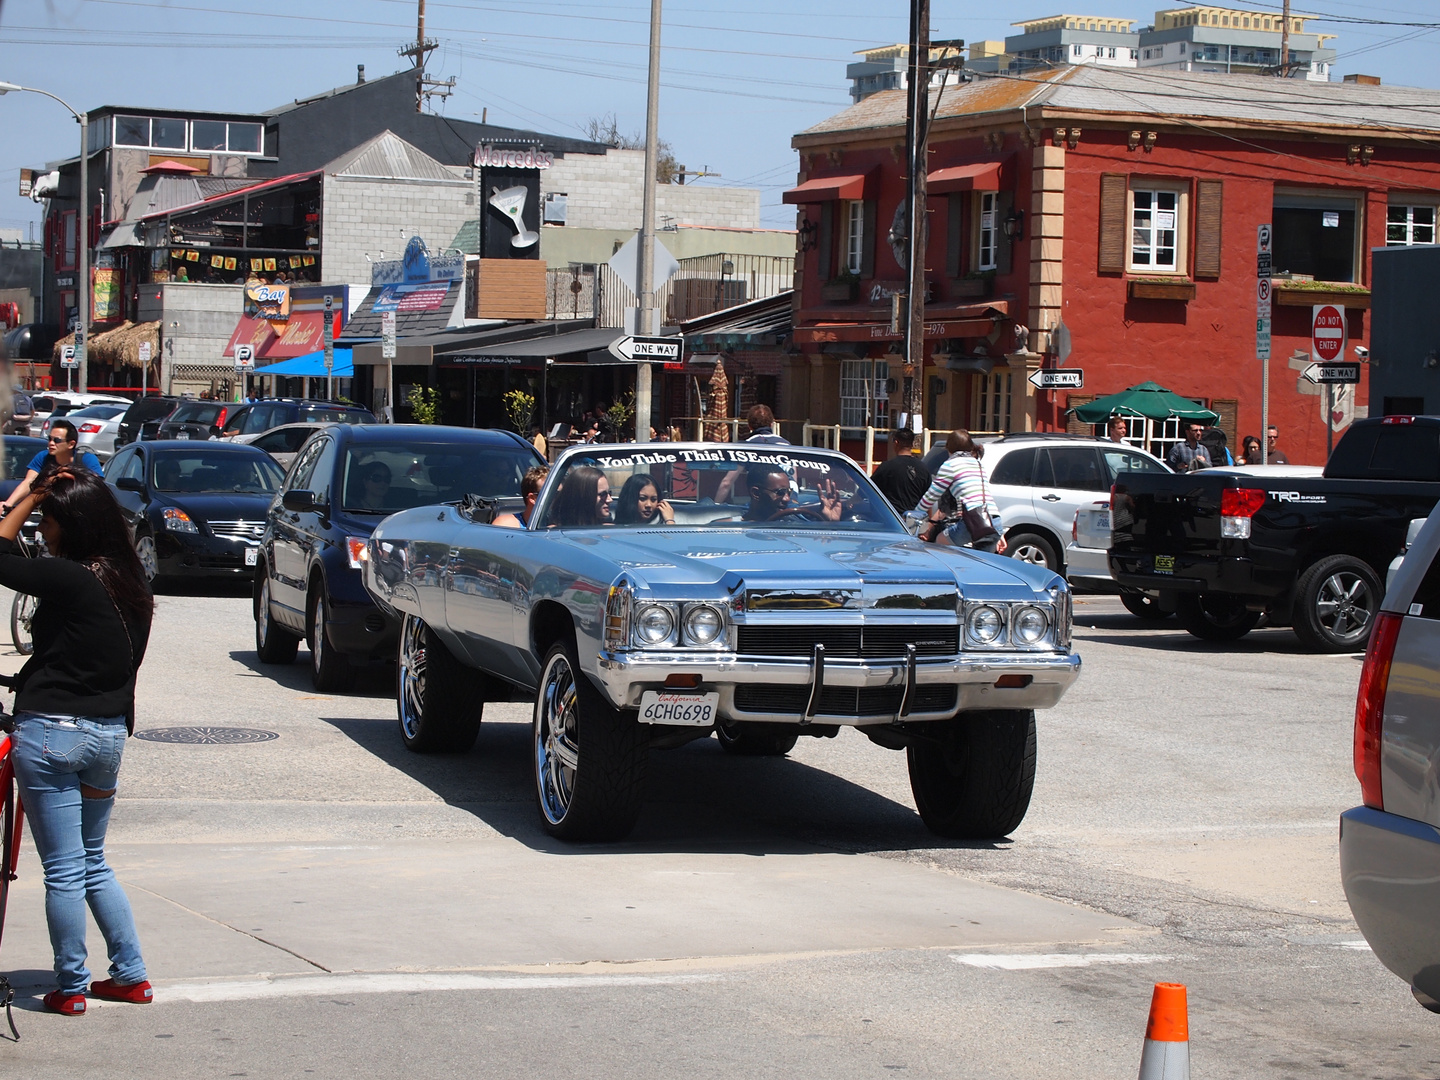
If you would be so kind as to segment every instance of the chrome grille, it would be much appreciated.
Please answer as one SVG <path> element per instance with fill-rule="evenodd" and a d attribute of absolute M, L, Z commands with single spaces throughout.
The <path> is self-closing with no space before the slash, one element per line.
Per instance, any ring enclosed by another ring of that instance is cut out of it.
<path fill-rule="evenodd" d="M 904 657 L 907 645 L 915 644 L 917 656 L 951 656 L 959 652 L 959 627 L 955 624 L 931 626 L 923 624 L 900 625 L 830 626 L 741 626 L 737 633 L 737 652 L 742 655 L 812 657 L 815 644 L 824 644 L 827 658 L 875 659 Z"/>
<path fill-rule="evenodd" d="M 207 523 L 210 530 L 216 537 L 257 543 L 262 538 L 265 527 L 265 521 L 243 520 L 213 520 Z"/>
<path fill-rule="evenodd" d="M 856 717 L 887 716 L 896 715 L 900 709 L 904 687 L 822 687 L 816 711 L 818 715 Z M 774 686 L 747 684 L 735 687 L 735 701 L 736 711 L 775 714 L 801 714 L 809 701 L 809 686 Z M 946 712 L 955 710 L 958 698 L 957 687 L 947 684 L 929 684 L 917 687 L 911 705 L 912 711 L 922 713 Z"/>

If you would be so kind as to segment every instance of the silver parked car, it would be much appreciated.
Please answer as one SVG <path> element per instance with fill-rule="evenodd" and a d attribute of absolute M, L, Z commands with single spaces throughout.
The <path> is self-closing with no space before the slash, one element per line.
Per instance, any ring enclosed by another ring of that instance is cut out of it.
<path fill-rule="evenodd" d="M 1028 807 L 1035 771 L 1035 710 L 1054 706 L 1079 674 L 1080 658 L 1070 651 L 1071 597 L 1063 578 L 1038 566 L 970 550 L 926 545 L 908 536 L 885 499 L 848 457 L 829 451 L 791 446 L 659 443 L 572 447 L 558 458 L 522 528 L 487 525 L 495 507 L 483 500 L 397 512 L 377 526 L 362 561 L 366 587 L 382 607 L 401 616 L 397 697 L 402 739 L 413 750 L 463 750 L 475 741 L 483 701 L 533 700 L 533 778 L 543 826 L 564 839 L 614 839 L 628 832 L 639 813 L 647 752 L 715 734 L 727 752 L 783 756 L 801 735 L 828 736 L 852 726 L 882 747 L 907 751 L 912 790 L 923 821 L 942 835 L 994 838 L 1018 827 Z"/>
<path fill-rule="evenodd" d="M 1440 1012 L 1440 837 L 1440 511 L 1433 511 L 1396 573 L 1371 632 L 1360 679 L 1355 716 L 1354 762 L 1364 804 L 1342 814 L 1339 849 L 1343 885 L 1354 917 L 1378 959 L 1410 986 L 1416 999 L 1430 1011 Z"/>
<path fill-rule="evenodd" d="M 89 450 L 103 463 L 113 455 L 120 422 L 129 408 L 128 404 L 96 404 L 65 414 L 64 418 L 75 425 L 78 442 L 77 450 Z M 50 424 L 58 417 L 53 417 L 46 421 L 46 435 Z"/>

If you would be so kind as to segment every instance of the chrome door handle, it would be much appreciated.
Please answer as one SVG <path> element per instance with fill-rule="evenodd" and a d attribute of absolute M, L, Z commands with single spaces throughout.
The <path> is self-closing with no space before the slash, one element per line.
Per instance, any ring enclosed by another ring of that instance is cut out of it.
<path fill-rule="evenodd" d="M 1041 497 L 1046 501 L 1052 501 L 1050 502 L 1060 501 L 1061 497 L 1052 493 L 1053 494 L 1047 494 Z"/>

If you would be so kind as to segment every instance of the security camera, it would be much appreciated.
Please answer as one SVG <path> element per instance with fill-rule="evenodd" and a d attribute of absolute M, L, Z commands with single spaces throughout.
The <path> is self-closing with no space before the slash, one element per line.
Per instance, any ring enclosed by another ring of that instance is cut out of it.
<path fill-rule="evenodd" d="M 1354 348 L 1354 353 L 1357 359 L 1364 361 L 1368 360 L 1370 353 L 1368 348 L 1357 344 Z"/>

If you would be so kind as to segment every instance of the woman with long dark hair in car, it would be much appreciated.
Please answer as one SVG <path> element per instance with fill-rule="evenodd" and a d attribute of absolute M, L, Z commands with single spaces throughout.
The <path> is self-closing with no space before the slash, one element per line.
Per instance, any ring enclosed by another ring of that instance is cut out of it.
<path fill-rule="evenodd" d="M 66 468 L 46 477 L 0 523 L 0 584 L 39 598 L 33 621 L 34 653 L 15 678 L 14 760 L 16 776 L 44 873 L 47 918 L 59 988 L 44 997 L 45 1007 L 68 1016 L 85 1013 L 86 996 L 148 1004 L 151 992 L 129 902 L 105 859 L 104 846 L 126 735 L 132 732 L 136 675 L 147 646 L 154 605 L 118 505 L 104 481 L 87 470 Z M 87 903 L 107 943 L 110 978 L 90 983 L 85 939 Z M 28 559 L 15 542 L 21 526 L 37 504 L 42 512 L 39 529 L 52 558 Z"/>
<path fill-rule="evenodd" d="M 654 526 L 674 524 L 674 512 L 669 503 L 660 497 L 659 490 L 653 477 L 649 474 L 639 473 L 630 477 L 623 486 L 614 513 L 615 523 L 623 525 L 649 525 Z"/>
<path fill-rule="evenodd" d="M 550 515 L 550 524 L 562 527 L 604 525 L 612 524 L 611 493 L 608 480 L 603 472 L 590 466 L 576 466 L 566 472 L 562 485 L 556 496 L 554 508 Z"/>

